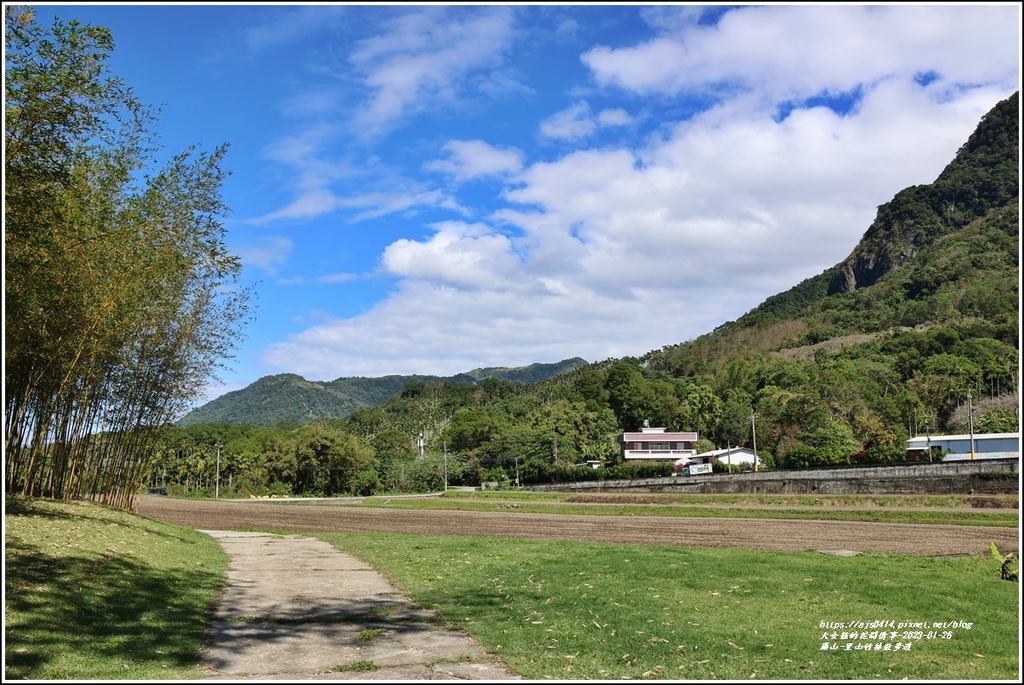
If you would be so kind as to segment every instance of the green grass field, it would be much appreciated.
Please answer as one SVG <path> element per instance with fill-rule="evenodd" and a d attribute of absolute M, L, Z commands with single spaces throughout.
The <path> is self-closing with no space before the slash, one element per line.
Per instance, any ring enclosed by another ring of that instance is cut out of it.
<path fill-rule="evenodd" d="M 474 635 L 508 664 L 512 671 L 530 679 L 893 679 L 1018 679 L 1019 586 L 999 579 L 998 564 L 991 558 L 932 559 L 891 555 L 829 556 L 812 552 L 781 553 L 643 546 L 380 534 L 323 534 L 317 536 L 371 563 L 418 603 L 437 608 L 442 618 Z M 949 627 L 955 621 L 971 627 Z"/>
<path fill-rule="evenodd" d="M 1019 584 L 1000 580 L 998 563 L 991 557 L 941 559 L 884 555 L 836 557 L 812 553 L 776 553 L 736 550 L 366 533 L 319 536 L 370 563 L 417 603 L 437 609 L 443 619 L 475 636 L 524 678 L 534 679 L 1008 680 L 1019 679 Z M 5 679 L 62 680 L 191 680 L 200 676 L 200 650 L 228 561 L 216 541 L 202 533 L 89 503 L 6 499 L 5 520 Z M 864 498 L 839 503 L 744 502 L 748 506 L 795 506 L 830 513 L 886 507 Z M 522 497 L 522 505 L 570 506 L 556 497 Z M 491 496 L 449 498 L 493 505 L 510 493 L 496 493 Z M 706 499 L 677 504 L 713 508 L 723 505 Z M 946 508 L 963 513 L 974 511 L 949 501 Z"/>
<path fill-rule="evenodd" d="M 5 499 L 5 680 L 100 680 L 193 679 L 200 676 L 200 652 L 206 636 L 206 625 L 227 567 L 227 556 L 212 537 L 189 529 L 160 523 L 119 510 L 85 502 L 63 502 Z"/>

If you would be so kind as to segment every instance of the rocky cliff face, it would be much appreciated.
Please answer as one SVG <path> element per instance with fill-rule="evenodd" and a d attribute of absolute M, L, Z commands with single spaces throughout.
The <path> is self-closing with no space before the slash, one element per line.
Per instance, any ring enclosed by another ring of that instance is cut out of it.
<path fill-rule="evenodd" d="M 859 288 L 870 286 L 887 273 L 913 258 L 918 250 L 911 245 L 905 251 L 894 260 L 890 255 L 873 253 L 853 254 L 845 262 L 840 265 L 840 272 L 833 278 L 828 290 L 828 295 L 844 292 L 851 292 Z"/>
<path fill-rule="evenodd" d="M 880 206 L 876 218 L 850 256 L 836 267 L 838 272 L 829 284 L 828 295 L 852 291 L 874 284 L 881 277 L 912 259 L 926 246 L 945 234 L 963 227 L 994 209 L 1019 200 L 1019 92 L 997 104 L 982 120 L 973 134 L 933 184 L 910 187 L 899 192 L 890 202 Z"/>
<path fill-rule="evenodd" d="M 846 260 L 838 265 L 838 272 L 829 285 L 828 295 L 844 292 L 849 292 L 872 285 L 887 273 L 901 266 L 914 258 L 923 246 L 932 240 L 942 231 L 942 225 L 931 209 L 922 200 L 927 191 L 927 187 L 915 186 L 902 191 L 889 203 L 879 208 L 878 216 L 857 246 Z"/>

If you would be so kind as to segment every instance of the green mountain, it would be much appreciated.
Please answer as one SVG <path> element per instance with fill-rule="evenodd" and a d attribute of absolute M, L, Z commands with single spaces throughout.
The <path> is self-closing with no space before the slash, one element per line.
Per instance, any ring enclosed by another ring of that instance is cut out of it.
<path fill-rule="evenodd" d="M 643 358 L 652 365 L 684 375 L 747 353 L 763 353 L 833 341 L 832 347 L 856 340 L 857 334 L 876 334 L 897 329 L 927 328 L 942 325 L 984 324 L 993 336 L 1018 348 L 1017 331 L 1019 307 L 1019 92 L 992 109 L 933 184 L 907 187 L 878 209 L 876 218 L 847 259 L 782 293 L 772 296 L 743 316 L 695 340 L 649 353 Z"/>
<path fill-rule="evenodd" d="M 547 379 L 587 365 L 587 361 L 579 357 L 575 357 L 557 363 L 547 364 L 537 363 L 522 367 L 494 367 L 480 368 L 464 373 L 478 382 L 488 378 L 493 378 L 508 381 L 522 385 L 539 382 Z"/>
<path fill-rule="evenodd" d="M 488 377 L 520 384 L 537 382 L 587 364 L 586 360 L 577 357 L 550 364 L 537 363 L 521 367 L 494 367 L 477 369 L 450 377 L 422 375 L 392 375 L 381 377 L 345 377 L 326 382 L 308 381 L 295 374 L 281 374 L 263 377 L 241 390 L 229 392 L 191 411 L 176 423 L 180 427 L 202 423 L 221 423 L 271 426 L 284 422 L 303 424 L 321 419 L 346 417 L 358 408 L 375 405 L 402 391 L 409 383 L 476 384 Z"/>

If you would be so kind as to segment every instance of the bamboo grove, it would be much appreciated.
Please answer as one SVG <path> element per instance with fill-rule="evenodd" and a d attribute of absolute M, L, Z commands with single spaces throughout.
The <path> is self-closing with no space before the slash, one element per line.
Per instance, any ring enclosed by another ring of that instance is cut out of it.
<path fill-rule="evenodd" d="M 88 497 L 115 506 L 130 506 L 153 456 L 160 431 L 194 399 L 230 353 L 249 315 L 250 290 L 237 286 L 241 263 L 226 250 L 219 218 L 227 211 L 219 198 L 225 145 L 209 153 L 192 148 L 172 157 L 151 174 L 158 151 L 151 128 L 156 118 L 106 66 L 114 42 L 106 29 L 56 21 L 49 30 L 36 25 L 30 8 L 5 6 L 6 87 L 5 92 L 5 492 L 62 499 Z"/>

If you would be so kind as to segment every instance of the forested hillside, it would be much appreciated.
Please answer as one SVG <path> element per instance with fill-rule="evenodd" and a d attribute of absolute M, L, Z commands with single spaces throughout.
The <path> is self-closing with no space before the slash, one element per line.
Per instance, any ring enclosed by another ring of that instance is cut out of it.
<path fill-rule="evenodd" d="M 309 381 L 295 374 L 281 374 L 264 377 L 241 390 L 228 393 L 191 411 L 177 422 L 178 426 L 223 422 L 238 425 L 277 425 L 281 423 L 303 424 L 322 419 L 346 417 L 359 407 L 375 405 L 398 393 L 410 383 L 474 384 L 486 378 L 495 378 L 521 384 L 536 382 L 587 364 L 586 360 L 578 357 L 551 364 L 537 363 L 521 367 L 493 367 L 477 369 L 449 377 L 418 375 L 392 375 L 380 377 L 344 377 L 328 382 Z"/>
<path fill-rule="evenodd" d="M 168 435 L 175 454 L 197 450 L 231 432 L 241 454 L 264 465 L 262 471 L 248 471 L 252 487 L 300 488 L 294 492 L 361 491 L 394 488 L 417 472 L 439 474 L 432 460 L 443 454 L 450 483 L 519 478 L 525 483 L 582 476 L 591 469 L 575 466 L 592 459 L 619 470 L 618 433 L 639 428 L 644 420 L 671 430 L 698 430 L 703 448 L 754 445 L 767 467 L 801 467 L 815 464 L 902 460 L 904 441 L 915 434 L 967 432 L 969 396 L 975 432 L 1017 431 L 1018 427 L 1019 331 L 1019 106 L 1017 93 L 993 109 L 934 183 L 901 190 L 883 206 L 847 259 L 697 339 L 650 352 L 639 358 L 609 359 L 524 385 L 492 377 L 474 385 L 434 381 L 413 383 L 380 404 L 359 407 L 348 416 L 287 432 L 220 426 L 197 426 Z M 281 474 L 323 469 L 329 458 L 334 481 L 310 485 Z M 430 488 L 439 476 L 423 476 L 421 487 Z"/>

